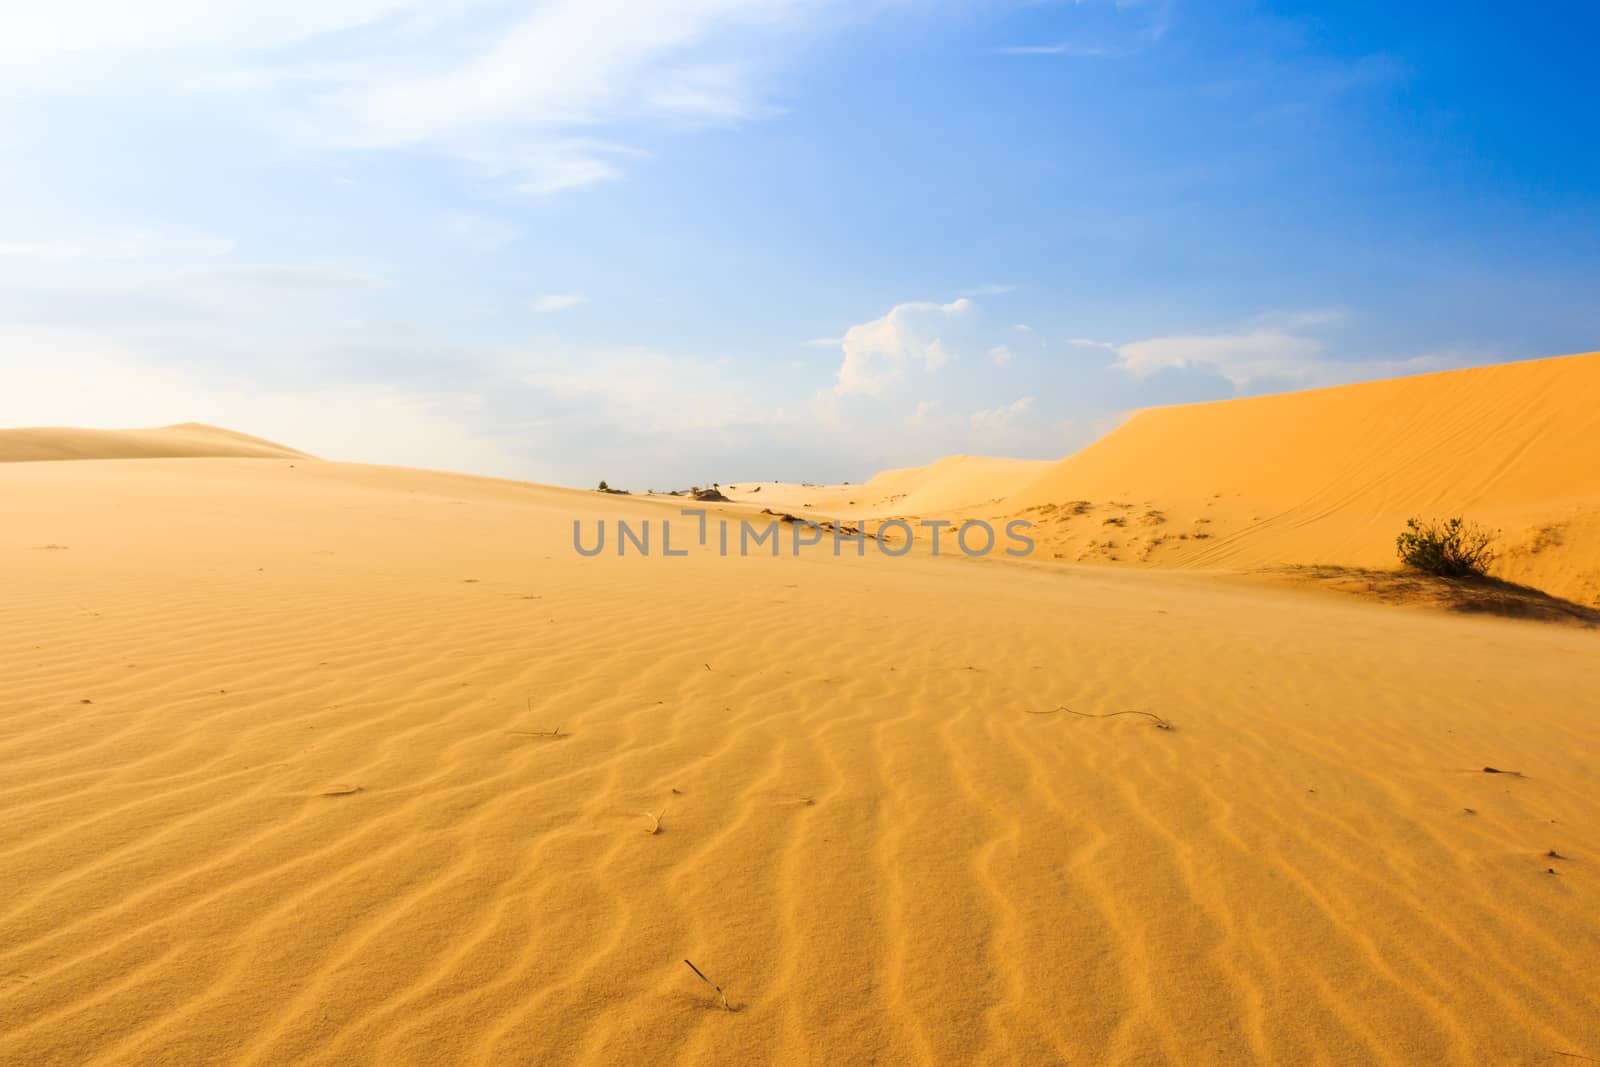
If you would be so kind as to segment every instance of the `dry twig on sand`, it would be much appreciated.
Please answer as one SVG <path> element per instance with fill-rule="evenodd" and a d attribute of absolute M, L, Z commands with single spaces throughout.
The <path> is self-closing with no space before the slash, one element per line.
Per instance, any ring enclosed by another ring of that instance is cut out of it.
<path fill-rule="evenodd" d="M 690 961 L 685 958 L 684 962 L 700 979 L 715 990 L 720 997 L 724 1009 L 728 1011 L 732 1011 L 726 995 L 720 986 L 714 983 Z"/>
<path fill-rule="evenodd" d="M 659 834 L 662 829 L 662 818 L 666 810 L 666 805 L 663 805 L 661 811 L 656 813 L 646 812 L 643 815 L 652 822 L 650 826 L 646 831 L 648 835 L 654 836 Z"/>
<path fill-rule="evenodd" d="M 1048 710 L 1037 710 L 1025 709 L 1026 713 L 1036 715 L 1048 715 L 1064 712 L 1074 716 L 1086 718 L 1109 718 L 1127 715 L 1145 716 L 1158 729 L 1171 731 L 1176 728 L 1170 721 L 1154 713 L 1137 709 L 1132 709 L 1106 713 L 1088 713 L 1077 711 L 1064 704 Z"/>

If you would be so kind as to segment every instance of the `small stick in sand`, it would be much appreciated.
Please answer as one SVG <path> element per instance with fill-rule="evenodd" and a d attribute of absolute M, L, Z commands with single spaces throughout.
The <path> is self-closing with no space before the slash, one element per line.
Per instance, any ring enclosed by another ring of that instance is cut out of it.
<path fill-rule="evenodd" d="M 732 1011 L 726 995 L 720 986 L 714 983 L 690 961 L 685 958 L 684 962 L 700 979 L 715 990 L 721 999 L 722 1005 L 726 1011 Z"/>
<path fill-rule="evenodd" d="M 1482 772 L 1490 774 L 1504 774 L 1520 778 L 1525 776 L 1519 771 L 1502 770 L 1491 766 L 1484 766 Z"/>
<path fill-rule="evenodd" d="M 319 796 L 326 797 L 340 797 L 353 795 L 364 791 L 364 787 L 357 785 L 336 785 L 322 792 Z"/>
<path fill-rule="evenodd" d="M 1132 709 L 1100 714 L 1079 712 L 1065 705 L 1061 705 L 1047 710 L 1035 710 L 1025 709 L 1027 714 L 1046 715 L 1064 712 L 1078 717 L 1091 718 L 1109 718 L 1126 715 L 1136 715 L 1148 718 L 1156 728 L 1169 731 L 1175 730 L 1175 726 L 1168 720 L 1154 713 L 1142 710 Z"/>
<path fill-rule="evenodd" d="M 646 812 L 644 814 L 646 818 L 651 820 L 651 824 L 646 833 L 652 836 L 658 835 L 661 831 L 662 827 L 661 821 L 666 809 L 666 805 L 663 805 L 661 811 L 656 813 Z"/>
<path fill-rule="evenodd" d="M 559 725 L 552 730 L 509 730 L 510 734 L 522 736 L 559 738 L 561 734 L 561 727 Z M 531 694 L 525 698 L 525 706 L 527 714 L 531 717 L 532 708 L 531 701 Z"/>

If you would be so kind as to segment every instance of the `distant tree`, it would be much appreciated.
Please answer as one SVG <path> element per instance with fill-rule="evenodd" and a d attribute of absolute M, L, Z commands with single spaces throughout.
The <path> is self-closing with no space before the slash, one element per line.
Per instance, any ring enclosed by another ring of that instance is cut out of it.
<path fill-rule="evenodd" d="M 610 490 L 607 481 L 603 479 L 598 483 L 598 491 L 603 492 L 609 492 Z"/>
<path fill-rule="evenodd" d="M 1396 537 L 1397 554 L 1406 566 L 1441 577 L 1460 578 L 1485 575 L 1496 556 L 1493 548 L 1494 534 L 1458 516 L 1442 521 L 1422 521 L 1414 517 L 1407 521 L 1407 529 Z"/>

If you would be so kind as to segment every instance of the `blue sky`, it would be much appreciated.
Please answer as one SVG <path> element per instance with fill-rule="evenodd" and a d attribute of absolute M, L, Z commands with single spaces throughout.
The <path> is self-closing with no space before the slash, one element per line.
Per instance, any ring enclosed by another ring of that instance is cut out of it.
<path fill-rule="evenodd" d="M 1056 458 L 1090 441 L 1134 409 L 1600 348 L 1600 87 L 1589 50 L 1600 29 L 1593 4 L 1265 4 L 1179 0 L 1047 2 L 703 0 L 675 3 L 340 0 L 256 2 L 61 0 L 0 15 L 0 424 L 137 425 L 213 421 L 336 458 L 465 470 L 562 483 L 658 487 L 761 478 L 847 480 L 961 451 Z"/>

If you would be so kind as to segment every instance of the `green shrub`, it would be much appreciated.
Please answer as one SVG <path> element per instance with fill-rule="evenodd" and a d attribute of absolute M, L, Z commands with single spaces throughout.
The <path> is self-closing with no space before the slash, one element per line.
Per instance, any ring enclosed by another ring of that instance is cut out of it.
<path fill-rule="evenodd" d="M 1424 572 L 1442 577 L 1459 578 L 1485 575 L 1495 556 L 1493 546 L 1494 534 L 1459 517 L 1424 523 L 1415 517 L 1407 520 L 1407 530 L 1398 535 L 1396 541 L 1397 553 L 1405 565 Z"/>
<path fill-rule="evenodd" d="M 609 487 L 606 480 L 602 479 L 597 486 L 599 492 L 609 492 Z"/>

